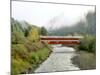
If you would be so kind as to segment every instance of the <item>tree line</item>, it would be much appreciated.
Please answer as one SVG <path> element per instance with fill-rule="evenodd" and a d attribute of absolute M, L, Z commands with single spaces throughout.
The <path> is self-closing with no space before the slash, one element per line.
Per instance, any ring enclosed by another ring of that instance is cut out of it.
<path fill-rule="evenodd" d="M 67 26 L 61 27 L 57 29 L 53 30 L 50 30 L 49 35 L 56 35 L 61 36 L 74 35 L 75 34 L 80 35 L 84 37 L 84 39 L 82 39 L 80 45 L 78 47 L 79 50 L 86 51 L 94 53 L 96 52 L 96 12 L 88 12 L 85 18 L 87 19 L 85 21 L 81 20 L 79 22 L 75 23 L 75 25 L 67 27 L 69 26 Z"/>
<path fill-rule="evenodd" d="M 63 27 L 57 28 L 59 29 L 54 29 L 49 31 L 49 35 L 59 35 L 57 36 L 61 35 L 65 35 L 77 33 L 80 34 L 87 34 L 96 35 L 96 12 L 89 12 L 86 16 L 85 18 L 87 19 L 85 21 L 81 20 L 73 25 L 74 26 L 67 26 L 67 25 Z"/>

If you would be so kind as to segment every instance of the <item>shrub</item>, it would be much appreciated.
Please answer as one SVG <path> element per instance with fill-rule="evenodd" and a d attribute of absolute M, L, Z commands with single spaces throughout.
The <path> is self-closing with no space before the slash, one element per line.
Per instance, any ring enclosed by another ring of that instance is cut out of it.
<path fill-rule="evenodd" d="M 28 62 L 21 60 L 23 59 L 17 58 L 19 59 L 12 59 L 12 67 L 11 71 L 12 69 L 11 74 L 14 75 L 18 75 L 20 73 L 24 73 L 27 69 L 28 71 L 29 66 L 30 66 Z"/>
<path fill-rule="evenodd" d="M 33 42 L 35 42 L 39 41 L 39 34 L 38 29 L 33 27 L 29 32 L 28 37 L 27 36 L 28 40 L 29 40 Z"/>
<path fill-rule="evenodd" d="M 16 32 L 12 32 L 12 44 L 23 44 L 25 41 L 25 39 L 24 35 L 20 34 L 22 33 Z"/>
<path fill-rule="evenodd" d="M 28 51 L 26 47 L 25 48 L 24 44 L 15 44 L 17 45 L 12 45 L 12 56 L 16 57 L 15 58 L 19 57 L 24 59 L 28 59 Z"/>
<path fill-rule="evenodd" d="M 80 49 L 78 50 L 85 50 L 83 51 L 94 52 L 95 54 L 96 42 L 96 38 L 93 36 L 88 35 L 84 37 L 85 38 L 81 40 L 81 43 L 78 48 Z"/>

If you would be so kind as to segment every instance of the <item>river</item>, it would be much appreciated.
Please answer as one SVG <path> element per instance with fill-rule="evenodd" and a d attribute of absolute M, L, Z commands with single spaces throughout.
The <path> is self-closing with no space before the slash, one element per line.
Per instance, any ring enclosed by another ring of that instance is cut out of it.
<path fill-rule="evenodd" d="M 72 58 L 78 54 L 75 53 L 75 49 L 71 47 L 60 46 L 54 45 L 53 46 L 53 50 L 51 51 L 53 51 L 47 60 L 44 61 L 35 71 L 35 73 L 46 72 L 54 72 L 63 71 L 76 70 L 80 70 L 76 65 L 72 64 L 72 62 L 71 58 Z"/>

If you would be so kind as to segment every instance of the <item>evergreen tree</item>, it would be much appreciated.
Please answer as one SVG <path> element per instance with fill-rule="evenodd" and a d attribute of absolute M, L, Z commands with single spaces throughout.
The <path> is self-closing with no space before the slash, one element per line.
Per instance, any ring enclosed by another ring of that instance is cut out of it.
<path fill-rule="evenodd" d="M 47 35 L 47 30 L 43 27 L 41 27 L 41 35 Z"/>

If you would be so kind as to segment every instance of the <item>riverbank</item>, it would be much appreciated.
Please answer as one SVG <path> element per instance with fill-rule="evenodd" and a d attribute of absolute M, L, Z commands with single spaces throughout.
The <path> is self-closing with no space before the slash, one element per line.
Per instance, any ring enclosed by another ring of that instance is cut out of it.
<path fill-rule="evenodd" d="M 16 55 L 16 59 L 14 56 L 12 62 L 12 68 L 14 68 L 10 70 L 12 70 L 12 75 L 25 74 L 34 73 L 34 70 L 43 62 L 48 58 L 51 53 L 51 49 L 49 47 L 45 46 L 41 48 L 39 48 L 35 51 L 30 52 L 26 52 L 27 50 L 24 45 L 18 45 L 14 45 L 14 49 L 19 48 L 16 50 L 20 50 L 21 52 L 19 52 L 20 51 L 17 52 L 15 53 L 18 54 L 18 52 L 22 54 L 20 54 L 20 57 L 19 56 L 19 55 L 17 55 Z M 22 48 L 23 47 L 24 47 L 23 50 L 25 51 L 22 52 Z M 22 59 L 21 57 L 22 55 L 23 57 Z M 19 46 L 23 46 L 21 47 Z M 28 54 L 25 54 L 26 53 Z"/>
<path fill-rule="evenodd" d="M 84 51 L 79 51 L 77 56 L 76 56 L 72 58 L 73 64 L 77 65 L 80 69 L 81 70 L 85 70 L 96 69 L 96 57 L 94 53 L 92 53 Z"/>
<path fill-rule="evenodd" d="M 37 51 L 32 53 L 32 61 L 33 59 L 32 63 L 32 67 L 30 68 L 29 69 L 26 73 L 31 74 L 29 73 L 34 73 L 34 71 L 38 68 L 41 63 L 42 63 L 48 58 L 52 51 L 49 49 L 51 48 L 45 47 Z"/>
<path fill-rule="evenodd" d="M 52 52 L 53 51 L 50 55 L 48 59 L 43 62 L 35 71 L 35 73 L 42 73 L 47 72 L 45 73 L 50 72 L 54 72 L 67 71 L 76 70 L 80 70 L 76 65 L 72 64 L 71 58 L 75 56 L 76 54 L 74 48 L 68 47 L 66 47 L 62 46 L 64 47 L 60 46 L 53 46 Z"/>

